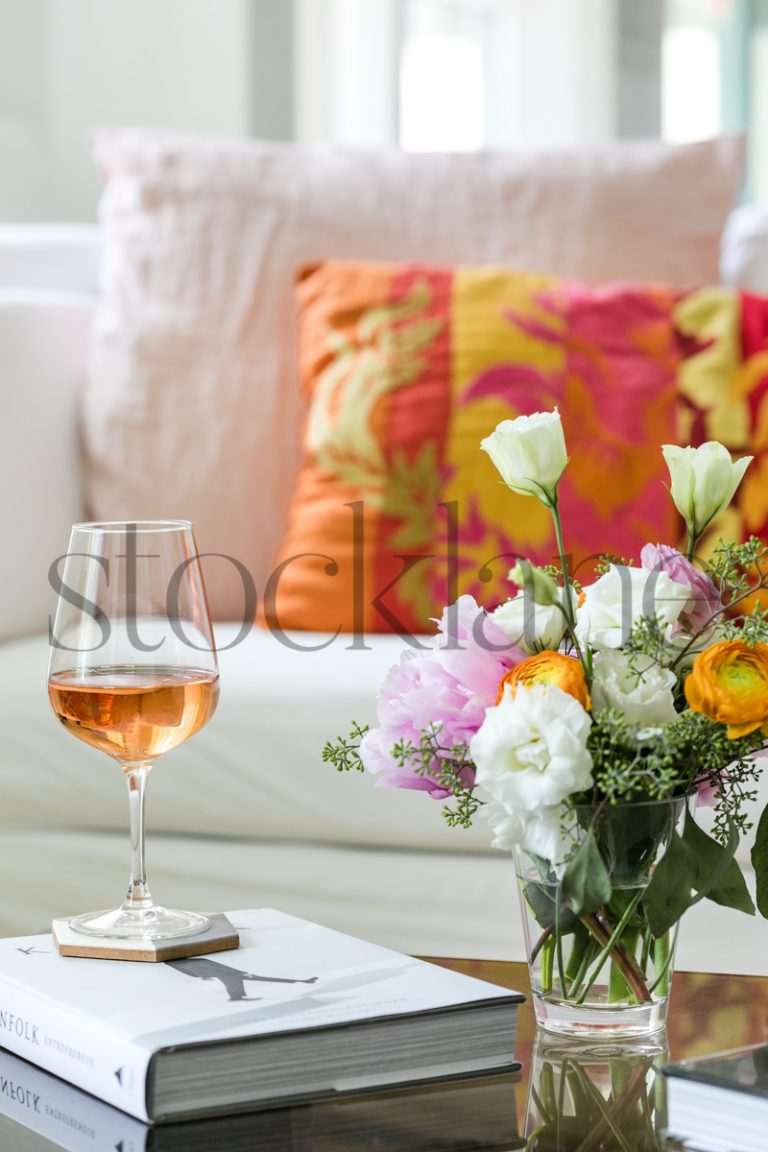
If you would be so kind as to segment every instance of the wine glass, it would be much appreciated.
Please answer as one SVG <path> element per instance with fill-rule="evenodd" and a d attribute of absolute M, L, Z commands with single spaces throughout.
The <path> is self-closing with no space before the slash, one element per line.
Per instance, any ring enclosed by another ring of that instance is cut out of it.
<path fill-rule="evenodd" d="M 218 700 L 218 667 L 201 568 L 191 525 L 187 520 L 82 523 L 74 525 L 57 588 L 59 596 L 50 642 L 48 693 L 54 711 L 68 732 L 117 760 L 127 778 L 130 814 L 131 872 L 126 897 L 118 909 L 84 914 L 70 920 L 70 927 L 89 936 L 147 940 L 197 934 L 208 928 L 208 918 L 193 912 L 168 910 L 154 903 L 146 878 L 144 848 L 144 804 L 147 776 L 156 758 L 195 734 L 212 716 Z"/>

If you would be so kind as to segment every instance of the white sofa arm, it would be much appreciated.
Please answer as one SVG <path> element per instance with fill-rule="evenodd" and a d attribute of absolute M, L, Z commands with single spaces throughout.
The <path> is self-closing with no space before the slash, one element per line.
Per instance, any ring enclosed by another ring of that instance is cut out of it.
<path fill-rule="evenodd" d="M 0 288 L 18 288 L 40 290 L 48 292 L 75 292 L 96 297 L 98 287 L 100 252 L 100 229 L 94 224 L 2 224 L 0 228 Z"/>
<path fill-rule="evenodd" d="M 4 545 L 0 573 L 0 640 L 47 630 L 47 619 L 54 598 L 47 581 L 50 563 L 67 548 L 69 525 L 83 517 L 76 401 L 85 370 L 94 299 L 84 295 L 37 292 L 0 288 L 0 528 Z"/>

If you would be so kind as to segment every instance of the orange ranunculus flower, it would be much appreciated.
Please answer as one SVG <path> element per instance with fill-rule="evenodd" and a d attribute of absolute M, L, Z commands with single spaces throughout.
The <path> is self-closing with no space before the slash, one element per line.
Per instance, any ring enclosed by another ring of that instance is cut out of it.
<path fill-rule="evenodd" d="M 555 685 L 572 696 L 588 711 L 592 707 L 589 690 L 581 663 L 578 659 L 555 651 L 548 650 L 524 659 L 507 673 L 499 684 L 497 703 L 501 701 L 507 684 L 511 687 L 513 695 L 519 683 L 529 688 L 535 685 Z"/>
<path fill-rule="evenodd" d="M 715 643 L 697 655 L 684 687 L 686 698 L 691 709 L 717 722 L 727 724 L 727 734 L 730 739 L 736 739 L 760 728 L 768 735 L 768 645 L 758 643 L 752 648 L 740 640 Z"/>

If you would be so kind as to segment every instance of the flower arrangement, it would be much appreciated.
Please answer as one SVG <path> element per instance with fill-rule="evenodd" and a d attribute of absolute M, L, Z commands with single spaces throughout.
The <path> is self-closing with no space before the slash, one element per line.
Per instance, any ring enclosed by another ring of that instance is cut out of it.
<path fill-rule="evenodd" d="M 768 550 L 755 537 L 742 544 L 717 542 L 706 564 L 697 559 L 697 545 L 715 517 L 729 504 L 752 457 L 734 462 L 722 444 L 662 448 L 671 478 L 671 496 L 688 529 L 687 553 L 665 544 L 646 544 L 638 562 L 603 556 L 588 583 L 578 583 L 569 566 L 558 508 L 558 483 L 569 462 L 558 410 L 503 421 L 481 444 L 510 490 L 542 501 L 552 515 L 560 562 L 544 570 L 520 558 L 509 573 L 516 594 L 489 613 L 467 595 L 445 609 L 428 646 L 407 650 L 382 684 L 375 729 L 355 725 L 349 737 L 326 745 L 323 756 L 339 769 L 366 769 L 385 785 L 421 790 L 448 802 L 444 812 L 451 825 L 466 826 L 482 811 L 498 848 L 516 851 L 529 929 L 529 948 L 537 995 L 584 1004 L 600 989 L 599 1004 L 615 1007 L 653 1004 L 666 997 L 677 925 L 686 908 L 704 897 L 754 915 L 755 908 L 734 852 L 751 828 L 749 810 L 761 768 L 756 757 L 768 738 L 768 616 L 759 595 L 768 587 Z M 760 819 L 752 847 L 758 910 L 768 917 L 768 815 Z M 693 820 L 693 799 L 715 808 L 712 835 Z"/>

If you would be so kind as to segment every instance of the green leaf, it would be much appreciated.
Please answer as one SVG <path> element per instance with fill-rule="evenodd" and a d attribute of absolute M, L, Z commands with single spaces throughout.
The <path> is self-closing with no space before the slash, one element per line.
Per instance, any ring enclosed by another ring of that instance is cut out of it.
<path fill-rule="evenodd" d="M 755 915 L 755 908 L 739 865 L 735 859 L 735 854 L 739 841 L 738 828 L 731 826 L 728 843 L 721 845 L 700 828 L 688 812 L 682 839 L 693 853 L 696 869 L 693 885 L 697 894 L 693 903 L 705 897 L 723 906 L 733 908 L 751 915 Z"/>
<path fill-rule="evenodd" d="M 643 904 L 653 936 L 658 938 L 664 935 L 680 918 L 693 901 L 692 892 L 697 871 L 695 855 L 675 830 L 666 851 L 656 867 L 643 899 Z"/>
<path fill-rule="evenodd" d="M 762 916 L 768 919 L 768 806 L 766 806 L 759 821 L 751 854 L 752 862 L 755 870 L 757 906 Z"/>
<path fill-rule="evenodd" d="M 555 919 L 556 904 L 552 894 L 545 886 L 529 882 L 524 886 L 523 894 L 539 926 L 546 929 L 550 928 L 554 925 Z M 561 935 L 566 935 L 571 933 L 578 922 L 569 908 L 561 908 L 558 919 L 559 930 Z"/>
<path fill-rule="evenodd" d="M 608 903 L 611 897 L 612 888 L 609 876 L 595 840 L 594 830 L 590 828 L 589 832 L 567 864 L 563 879 L 563 892 L 575 914 L 580 916 L 593 914 L 601 905 Z"/>

